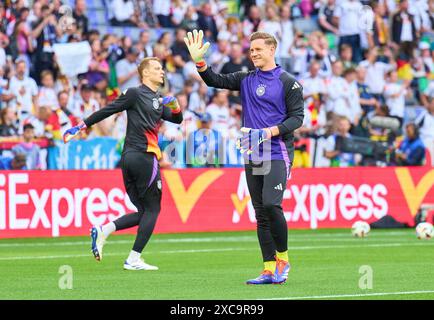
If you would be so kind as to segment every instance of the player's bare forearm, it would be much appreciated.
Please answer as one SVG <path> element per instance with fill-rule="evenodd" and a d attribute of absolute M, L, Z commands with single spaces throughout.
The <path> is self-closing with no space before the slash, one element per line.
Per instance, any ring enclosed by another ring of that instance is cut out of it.
<path fill-rule="evenodd" d="M 268 139 L 272 138 L 273 137 L 278 136 L 280 135 L 280 131 L 278 127 L 279 126 L 274 126 L 270 127 L 264 128 L 262 129 L 264 130 L 266 135 L 265 138 Z"/>
<path fill-rule="evenodd" d="M 280 135 L 280 131 L 278 127 L 279 126 L 274 126 L 269 128 L 268 128 L 271 135 L 271 137 L 278 136 Z"/>

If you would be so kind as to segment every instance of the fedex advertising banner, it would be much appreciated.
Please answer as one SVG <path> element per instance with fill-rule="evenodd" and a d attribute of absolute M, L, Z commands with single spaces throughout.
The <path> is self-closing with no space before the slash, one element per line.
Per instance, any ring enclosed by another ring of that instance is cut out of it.
<path fill-rule="evenodd" d="M 391 168 L 352 168 L 294 169 L 284 194 L 283 209 L 290 228 L 304 228 L 349 227 L 355 220 L 375 221 L 386 215 L 391 215 L 399 221 L 413 224 L 414 217 L 422 203 L 434 203 L 434 169 L 428 167 L 414 168 Z M 135 211 L 124 189 L 120 170 L 76 170 L 72 171 L 0 171 L 0 238 L 22 237 L 87 235 L 91 225 L 103 224 L 120 216 Z M 163 187 L 162 209 L 155 232 L 159 233 L 252 230 L 256 228 L 254 211 L 249 195 L 243 169 L 228 169 L 190 169 L 162 171 Z M 125 232 L 135 233 L 134 228 Z"/>

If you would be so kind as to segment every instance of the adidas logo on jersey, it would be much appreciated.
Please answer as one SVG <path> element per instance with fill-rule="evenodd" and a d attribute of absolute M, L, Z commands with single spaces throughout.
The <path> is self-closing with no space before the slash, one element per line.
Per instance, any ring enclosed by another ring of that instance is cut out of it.
<path fill-rule="evenodd" d="M 293 87 L 292 85 L 292 90 L 296 89 L 301 88 L 300 84 L 298 82 L 294 82 Z"/>
<path fill-rule="evenodd" d="M 278 185 L 274 187 L 274 189 L 282 191 L 283 190 L 282 185 L 281 183 L 279 184 Z"/>

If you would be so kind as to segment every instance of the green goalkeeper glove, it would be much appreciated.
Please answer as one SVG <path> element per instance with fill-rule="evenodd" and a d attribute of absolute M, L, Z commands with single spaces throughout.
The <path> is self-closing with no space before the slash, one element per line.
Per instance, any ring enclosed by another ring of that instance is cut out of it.
<path fill-rule="evenodd" d="M 184 42 L 185 42 L 193 61 L 196 63 L 200 62 L 204 60 L 204 56 L 210 45 L 209 41 L 204 44 L 203 43 L 203 31 L 199 29 L 199 33 L 195 28 L 193 32 L 189 32 L 187 33 L 187 37 L 184 38 Z"/>

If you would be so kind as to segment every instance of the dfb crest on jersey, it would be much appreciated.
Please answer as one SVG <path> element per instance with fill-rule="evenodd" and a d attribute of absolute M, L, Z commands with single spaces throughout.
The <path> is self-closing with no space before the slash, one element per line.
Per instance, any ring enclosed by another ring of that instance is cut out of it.
<path fill-rule="evenodd" d="M 159 104 L 158 99 L 154 98 L 153 99 L 153 107 L 154 109 L 158 109 L 159 108 Z"/>
<path fill-rule="evenodd" d="M 257 96 L 261 96 L 265 94 L 266 86 L 267 85 L 261 84 L 257 86 L 256 92 Z"/>

